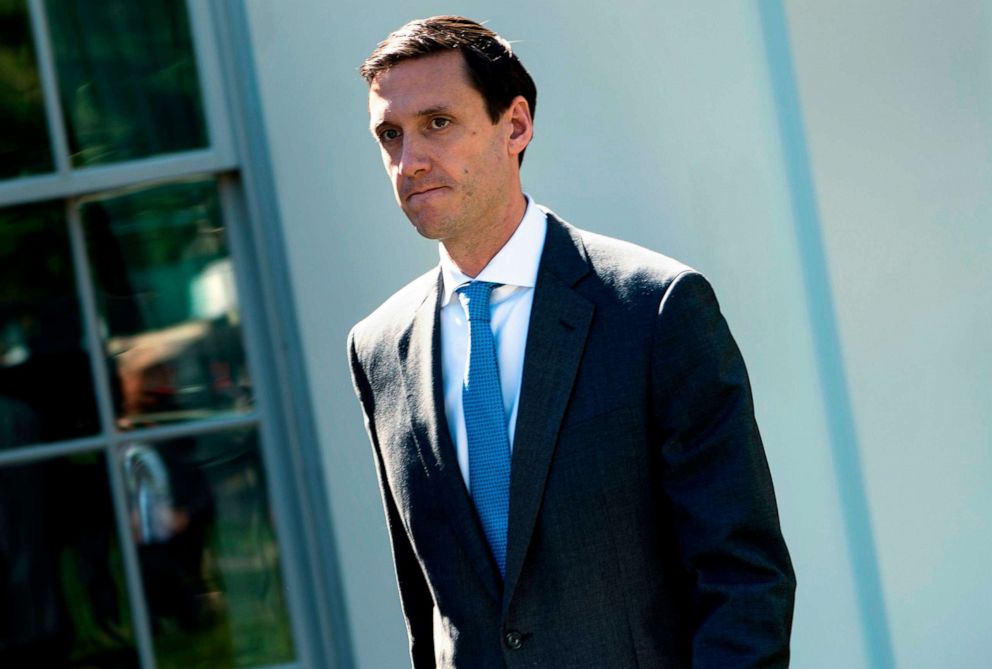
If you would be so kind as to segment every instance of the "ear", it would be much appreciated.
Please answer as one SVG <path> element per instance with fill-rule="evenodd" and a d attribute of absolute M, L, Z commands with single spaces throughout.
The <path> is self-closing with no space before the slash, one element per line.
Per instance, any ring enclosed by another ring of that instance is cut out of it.
<path fill-rule="evenodd" d="M 533 136 L 533 124 L 529 104 L 523 96 L 516 96 L 505 113 L 510 131 L 507 144 L 510 155 L 516 156 L 526 149 Z"/>

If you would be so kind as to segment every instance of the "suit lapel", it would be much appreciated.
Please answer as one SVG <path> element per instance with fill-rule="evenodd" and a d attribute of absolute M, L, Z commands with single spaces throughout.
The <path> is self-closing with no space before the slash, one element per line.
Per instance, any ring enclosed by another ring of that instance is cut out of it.
<path fill-rule="evenodd" d="M 503 607 L 508 607 L 532 535 L 557 437 L 576 376 L 594 311 L 593 305 L 572 288 L 590 270 L 581 240 L 573 237 L 568 229 L 548 211 L 548 228 L 536 285 L 526 346 L 522 381 L 511 468 L 509 526 L 506 573 Z"/>
<path fill-rule="evenodd" d="M 430 480 L 432 494 L 438 506 L 445 510 L 452 528 L 468 558 L 493 598 L 498 601 L 500 597 L 499 575 L 460 472 L 454 447 L 443 410 L 443 391 L 440 342 L 440 316 L 441 276 L 438 272 L 438 278 L 415 314 L 409 326 L 399 338 L 398 351 L 411 416 L 414 439 Z"/>

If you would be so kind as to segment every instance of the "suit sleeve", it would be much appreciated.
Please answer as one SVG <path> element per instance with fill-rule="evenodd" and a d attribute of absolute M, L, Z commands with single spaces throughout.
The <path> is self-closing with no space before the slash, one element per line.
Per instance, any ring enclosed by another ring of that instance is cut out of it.
<path fill-rule="evenodd" d="M 689 270 L 673 280 L 661 303 L 656 325 L 652 367 L 654 416 L 664 464 L 664 487 L 673 510 L 683 564 L 692 579 L 692 667 L 751 668 L 787 667 L 796 577 L 781 533 L 771 478 L 754 415 L 750 387 L 744 363 L 706 279 Z"/>
<path fill-rule="evenodd" d="M 433 644 L 433 600 L 418 560 L 411 545 L 388 483 L 376 433 L 374 418 L 374 402 L 371 387 L 357 355 L 354 342 L 354 332 L 348 337 L 348 349 L 354 388 L 362 406 L 367 431 L 370 437 L 392 550 L 397 582 L 408 633 L 412 666 L 416 669 L 426 669 L 435 667 L 435 658 Z"/>

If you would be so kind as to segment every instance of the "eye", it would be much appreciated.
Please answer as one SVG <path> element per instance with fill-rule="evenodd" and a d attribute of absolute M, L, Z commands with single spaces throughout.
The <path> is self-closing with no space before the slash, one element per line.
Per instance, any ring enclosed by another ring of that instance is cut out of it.
<path fill-rule="evenodd" d="M 430 127 L 433 129 L 442 129 L 450 125 L 451 120 L 443 117 L 435 117 L 430 120 Z"/>
<path fill-rule="evenodd" d="M 398 138 L 400 134 L 398 130 L 392 128 L 388 128 L 383 130 L 378 134 L 378 138 L 381 143 L 385 143 L 390 142 Z"/>

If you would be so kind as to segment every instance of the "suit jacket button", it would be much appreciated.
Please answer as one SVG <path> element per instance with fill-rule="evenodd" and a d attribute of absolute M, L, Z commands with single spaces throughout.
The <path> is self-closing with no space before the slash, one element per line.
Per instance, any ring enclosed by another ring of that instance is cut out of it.
<path fill-rule="evenodd" d="M 521 648 L 523 644 L 523 638 L 521 633 L 517 631 L 510 631 L 505 634 L 504 640 L 507 647 L 512 650 L 517 650 Z"/>

